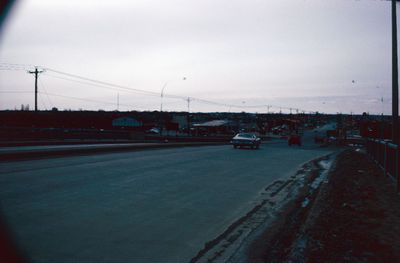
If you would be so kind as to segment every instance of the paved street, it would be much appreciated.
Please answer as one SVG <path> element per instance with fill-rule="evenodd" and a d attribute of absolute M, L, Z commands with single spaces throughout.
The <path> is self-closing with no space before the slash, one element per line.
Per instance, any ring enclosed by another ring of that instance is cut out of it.
<path fill-rule="evenodd" d="M 14 162 L 0 164 L 0 198 L 3 211 L 21 245 L 34 262 L 187 262 L 203 247 L 204 243 L 216 237 L 236 219 L 251 209 L 254 200 L 260 191 L 275 180 L 293 174 L 302 163 L 329 153 L 328 149 L 315 147 L 306 142 L 304 147 L 288 147 L 285 141 L 276 141 L 262 145 L 260 150 L 234 149 L 230 146 L 220 146 L 194 147 L 96 155 Z"/>

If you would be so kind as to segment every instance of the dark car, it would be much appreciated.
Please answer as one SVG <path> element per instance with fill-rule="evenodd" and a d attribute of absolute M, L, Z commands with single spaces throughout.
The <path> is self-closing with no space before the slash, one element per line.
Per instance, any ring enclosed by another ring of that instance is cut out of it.
<path fill-rule="evenodd" d="M 231 143 L 232 144 L 234 148 L 241 147 L 249 147 L 253 149 L 255 148 L 258 149 L 261 143 L 261 139 L 256 136 L 255 134 L 249 133 L 239 133 L 232 138 Z"/>
<path fill-rule="evenodd" d="M 293 134 L 289 136 L 288 140 L 288 144 L 289 146 L 294 145 L 302 146 L 301 145 L 301 137 L 297 134 Z"/>
<path fill-rule="evenodd" d="M 314 142 L 317 143 L 324 143 L 325 142 L 325 138 L 321 136 L 316 135 L 314 138 Z"/>

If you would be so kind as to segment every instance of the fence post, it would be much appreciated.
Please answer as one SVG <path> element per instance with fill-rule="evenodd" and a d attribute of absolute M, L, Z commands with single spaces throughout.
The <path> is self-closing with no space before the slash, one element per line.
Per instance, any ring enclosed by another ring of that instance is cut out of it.
<path fill-rule="evenodd" d="M 380 156 L 384 156 L 384 153 L 382 152 L 382 148 L 385 148 L 380 146 L 382 145 L 378 140 L 378 159 L 377 159 L 379 164 L 382 166 L 383 166 L 383 162 L 380 162 Z"/>
<path fill-rule="evenodd" d="M 386 177 L 387 173 L 387 142 L 385 142 L 384 145 L 384 157 L 383 164 L 384 174 Z"/>
<path fill-rule="evenodd" d="M 398 169 L 399 169 L 398 161 L 399 153 L 398 154 L 399 150 L 399 145 L 396 145 L 396 149 L 395 170 L 395 174 L 397 182 L 397 191 L 400 192 L 400 184 L 399 173 Z"/>

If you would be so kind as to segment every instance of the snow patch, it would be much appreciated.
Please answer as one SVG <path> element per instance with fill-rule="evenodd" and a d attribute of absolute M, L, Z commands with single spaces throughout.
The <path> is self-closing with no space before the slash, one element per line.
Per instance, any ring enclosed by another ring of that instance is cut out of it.
<path fill-rule="evenodd" d="M 310 201 L 308 197 L 306 197 L 303 201 L 301 207 L 302 205 L 302 209 L 303 208 L 307 207 Z"/>

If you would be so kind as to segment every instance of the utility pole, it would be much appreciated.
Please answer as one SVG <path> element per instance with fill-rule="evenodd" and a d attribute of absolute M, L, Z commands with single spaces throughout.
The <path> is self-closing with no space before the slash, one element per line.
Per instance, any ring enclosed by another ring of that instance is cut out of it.
<path fill-rule="evenodd" d="M 119 111 L 119 93 L 117 93 L 117 111 Z"/>
<path fill-rule="evenodd" d="M 187 99 L 188 110 L 188 114 L 190 111 L 190 103 L 191 99 L 189 96 Z"/>
<path fill-rule="evenodd" d="M 188 113 L 187 117 L 188 131 L 188 135 L 192 134 L 191 133 L 190 128 L 191 125 L 190 124 L 190 105 L 191 99 L 189 96 L 187 99 Z"/>
<path fill-rule="evenodd" d="M 397 191 L 400 192 L 399 167 L 398 157 L 399 149 L 399 137 L 398 102 L 398 65 L 397 42 L 397 23 L 396 4 L 397 0 L 391 0 L 392 16 L 392 123 L 393 121 L 392 128 L 392 141 L 397 145 L 395 161 L 395 176 L 397 179 Z"/>
<path fill-rule="evenodd" d="M 38 70 L 37 66 L 36 68 L 35 66 L 35 71 L 28 71 L 29 74 L 35 74 L 35 111 L 36 113 L 38 109 L 37 106 L 37 98 L 38 88 L 37 84 L 38 74 L 42 73 L 44 71 L 42 70 Z"/>
<path fill-rule="evenodd" d="M 398 65 L 397 42 L 397 23 L 396 4 L 397 0 L 391 0 L 392 26 L 392 126 L 392 140 L 397 146 L 399 143 L 399 135 L 398 108 Z"/>

